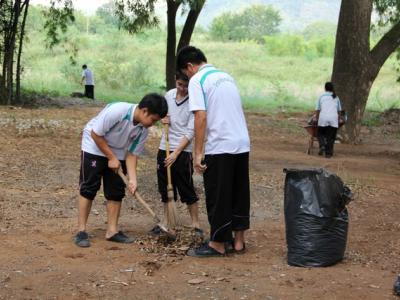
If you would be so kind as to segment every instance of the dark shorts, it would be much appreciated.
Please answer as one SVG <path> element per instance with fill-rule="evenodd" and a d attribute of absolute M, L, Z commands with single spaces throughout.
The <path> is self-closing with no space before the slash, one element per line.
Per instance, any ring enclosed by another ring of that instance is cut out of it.
<path fill-rule="evenodd" d="M 85 85 L 85 92 L 84 96 L 88 98 L 94 99 L 94 85 Z"/>
<path fill-rule="evenodd" d="M 207 168 L 204 174 L 204 183 L 206 198 L 206 205 L 209 223 L 211 227 L 210 234 L 210 241 L 225 242 L 232 240 L 232 231 L 240 231 L 249 229 L 250 221 L 250 196 L 249 173 L 249 153 L 242 153 L 240 154 L 227 154 L 205 155 L 205 163 Z"/>
<path fill-rule="evenodd" d="M 103 186 L 104 196 L 107 200 L 120 201 L 125 197 L 125 185 L 119 175 L 112 170 L 108 168 L 108 160 L 106 157 L 95 155 L 82 151 L 81 156 L 80 177 L 79 181 L 80 189 L 80 195 L 90 200 L 94 199 L 98 190 L 100 189 L 102 178 L 103 180 Z M 125 161 L 120 161 L 124 172 L 126 175 L 126 166 Z"/>
<path fill-rule="evenodd" d="M 175 202 L 177 199 L 179 194 L 181 202 L 190 205 L 198 201 L 198 198 L 195 192 L 192 175 L 193 175 L 193 162 L 191 153 L 183 151 L 178 157 L 171 167 L 171 179 L 173 186 L 174 196 Z M 164 165 L 164 161 L 166 157 L 166 151 L 162 150 L 159 150 L 157 156 L 157 169 L 158 187 L 161 197 L 162 202 L 168 202 L 167 185 L 167 170 Z"/>

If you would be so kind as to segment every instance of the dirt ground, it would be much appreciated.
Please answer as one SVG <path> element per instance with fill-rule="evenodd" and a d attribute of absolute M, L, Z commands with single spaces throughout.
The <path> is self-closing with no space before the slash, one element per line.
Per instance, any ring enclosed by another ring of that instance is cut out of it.
<path fill-rule="evenodd" d="M 74 246 L 73 239 L 77 225 L 77 207 L 81 130 L 87 121 L 99 111 L 100 107 L 86 107 L 81 105 L 62 108 L 27 109 L 0 107 L 0 299 L 253 299 L 396 299 L 392 292 L 394 280 L 400 270 L 400 141 L 398 124 L 392 122 L 372 129 L 364 128 L 362 133 L 363 143 L 359 145 L 336 144 L 336 155 L 330 159 L 306 154 L 307 134 L 303 127 L 306 114 L 247 115 L 252 144 L 251 163 L 252 228 L 247 235 L 247 254 L 221 258 L 197 259 L 185 256 L 184 252 L 192 242 L 189 229 L 184 228 L 180 240 L 175 244 L 168 244 L 162 239 L 149 238 L 147 232 L 153 225 L 153 221 L 141 207 L 128 199 L 124 200 L 120 225 L 123 230 L 139 239 L 132 245 L 121 245 L 105 241 L 106 216 L 103 194 L 99 192 L 89 219 L 92 247 L 85 249 Z M 339 175 L 355 194 L 355 199 L 349 205 L 350 224 L 348 242 L 344 261 L 329 268 L 302 268 L 287 266 L 283 202 L 284 167 L 323 167 Z M 155 172 L 155 159 L 160 131 L 156 129 L 151 132 L 144 157 L 139 161 L 139 188 L 146 200 L 161 214 Z M 196 184 L 201 200 L 201 219 L 203 228 L 208 230 L 201 179 L 196 176 Z M 182 224 L 190 224 L 184 207 L 179 205 Z"/>

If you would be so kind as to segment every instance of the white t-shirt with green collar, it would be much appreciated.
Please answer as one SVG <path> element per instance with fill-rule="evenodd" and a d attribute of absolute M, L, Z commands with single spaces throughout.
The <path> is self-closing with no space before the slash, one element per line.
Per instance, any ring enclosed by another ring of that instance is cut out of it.
<path fill-rule="evenodd" d="M 212 64 L 205 64 L 199 70 L 190 80 L 189 85 L 189 108 L 192 112 L 201 110 L 207 112 L 207 122 L 205 154 L 236 154 L 250 152 L 250 141 L 245 118 L 238 89 L 234 80 L 230 75 L 217 69 Z"/>
<path fill-rule="evenodd" d="M 189 109 L 189 102 L 187 97 L 178 102 L 176 99 L 177 95 L 177 88 L 169 90 L 166 94 L 165 98 L 168 104 L 168 114 L 170 119 L 169 134 L 169 142 L 170 150 L 173 151 L 177 149 L 183 137 L 186 137 L 190 142 L 184 150 L 186 152 L 192 152 L 192 141 L 194 134 L 194 118 L 193 114 Z M 159 149 L 166 150 L 165 137 L 164 129 L 161 139 Z"/>
<path fill-rule="evenodd" d="M 81 147 L 82 151 L 92 154 L 102 156 L 106 155 L 99 149 L 91 136 L 92 129 L 97 135 L 104 137 L 108 145 L 115 154 L 119 160 L 124 160 L 128 151 L 133 154 L 138 156 L 141 155 L 144 149 L 144 145 L 149 131 L 140 124 L 134 125 L 133 120 L 135 110 L 137 106 L 136 104 L 121 102 L 108 104 L 98 115 L 88 122 L 83 131 L 82 143 Z"/>

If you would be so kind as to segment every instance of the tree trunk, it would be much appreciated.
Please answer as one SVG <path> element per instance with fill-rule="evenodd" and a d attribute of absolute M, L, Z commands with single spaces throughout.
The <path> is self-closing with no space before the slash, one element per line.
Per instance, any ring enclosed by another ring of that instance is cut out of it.
<path fill-rule="evenodd" d="M 198 1 L 199 3 L 194 7 L 190 9 L 181 34 L 177 49 L 178 51 L 182 48 L 188 45 L 189 45 L 198 17 L 204 5 L 205 1 Z"/>
<path fill-rule="evenodd" d="M 25 9 L 23 19 L 20 28 L 19 47 L 17 60 L 16 77 L 16 100 L 17 102 L 21 102 L 21 88 L 20 84 L 21 70 L 21 59 L 23 46 L 23 42 L 25 33 L 25 27 L 29 6 L 29 4 L 30 0 L 25 0 L 23 5 L 22 10 Z"/>
<path fill-rule="evenodd" d="M 178 8 L 181 3 L 171 0 L 167 0 L 167 41 L 166 64 L 166 85 L 167 91 L 175 87 L 175 81 L 176 59 L 176 16 Z"/>
<path fill-rule="evenodd" d="M 372 50 L 370 48 L 370 38 L 371 16 L 373 8 L 373 0 L 349 0 L 341 2 L 341 6 L 336 39 L 335 52 L 332 79 L 336 87 L 336 91 L 343 104 L 348 116 L 348 120 L 345 126 L 343 135 L 346 142 L 355 143 L 360 142 L 360 134 L 361 124 L 369 95 L 372 85 L 385 61 L 400 45 L 400 21 L 396 24 L 386 33 Z"/>
<path fill-rule="evenodd" d="M 184 25 L 179 41 L 178 48 L 176 48 L 176 26 L 175 24 L 176 14 L 181 1 L 177 1 L 167 0 L 168 14 L 167 18 L 168 20 L 167 54 L 166 73 L 166 78 L 167 90 L 171 89 L 175 87 L 176 58 L 176 49 L 180 49 L 185 46 L 189 44 L 196 22 L 206 0 L 198 0 L 197 2 L 192 4 Z"/>
<path fill-rule="evenodd" d="M 6 35 L 4 59 L 4 65 L 3 74 L 5 82 L 5 104 L 11 105 L 13 100 L 14 68 L 14 57 L 16 37 L 18 29 L 18 22 L 20 14 L 20 6 L 21 2 L 20 0 L 16 0 L 10 15 L 9 25 L 7 29 L 8 33 Z"/>

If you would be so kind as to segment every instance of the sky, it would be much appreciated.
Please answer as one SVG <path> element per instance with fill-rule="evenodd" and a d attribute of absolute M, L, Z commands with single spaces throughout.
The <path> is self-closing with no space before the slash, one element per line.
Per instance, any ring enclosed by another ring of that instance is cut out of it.
<path fill-rule="evenodd" d="M 83 12 L 88 15 L 93 15 L 99 6 L 103 5 L 103 4 L 108 2 L 110 0 L 73 0 L 74 8 Z M 40 4 L 44 5 L 48 5 L 50 4 L 50 0 L 31 0 L 31 4 L 35 5 Z"/>

